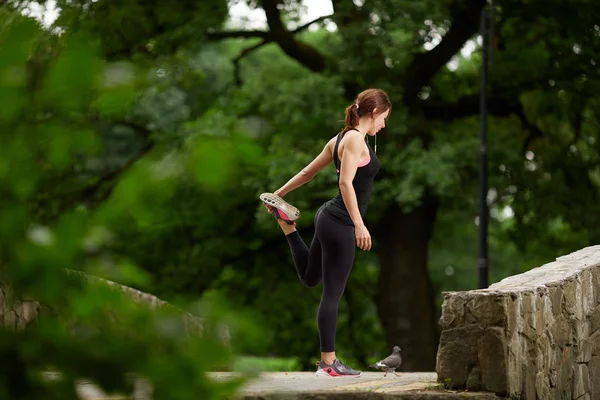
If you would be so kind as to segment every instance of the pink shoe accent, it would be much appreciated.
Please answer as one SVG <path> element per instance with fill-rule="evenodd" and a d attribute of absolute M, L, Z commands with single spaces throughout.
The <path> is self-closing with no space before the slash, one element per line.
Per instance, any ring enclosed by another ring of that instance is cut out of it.
<path fill-rule="evenodd" d="M 332 368 L 328 367 L 323 370 L 331 376 L 341 376 L 341 374 L 339 374 Z"/>
<path fill-rule="evenodd" d="M 281 219 L 288 221 L 290 221 L 290 219 L 288 215 L 282 211 L 278 209 L 276 209 Z"/>

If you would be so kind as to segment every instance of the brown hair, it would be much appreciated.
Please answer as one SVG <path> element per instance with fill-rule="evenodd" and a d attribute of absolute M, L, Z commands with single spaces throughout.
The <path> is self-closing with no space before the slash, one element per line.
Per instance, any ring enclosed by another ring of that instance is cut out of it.
<path fill-rule="evenodd" d="M 341 134 L 355 128 L 358 124 L 361 117 L 369 115 L 376 109 L 378 114 L 382 113 L 389 109 L 391 110 L 391 103 L 388 94 L 384 91 L 380 89 L 367 89 L 360 93 L 355 101 L 345 109 L 345 126 Z"/>

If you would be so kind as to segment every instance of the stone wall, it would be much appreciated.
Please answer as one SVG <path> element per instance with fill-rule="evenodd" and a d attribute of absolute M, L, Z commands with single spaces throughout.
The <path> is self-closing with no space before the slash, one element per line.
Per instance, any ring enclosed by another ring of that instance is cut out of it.
<path fill-rule="evenodd" d="M 20 330 L 24 328 L 39 316 L 44 307 L 38 302 L 34 300 L 15 299 L 8 286 L 0 282 L 0 325 L 8 328 Z M 84 279 L 91 282 L 101 282 L 123 292 L 133 301 L 154 310 L 161 308 L 171 308 L 180 314 L 184 322 L 187 333 L 193 335 L 201 334 L 203 329 L 203 324 L 202 319 L 190 313 L 178 309 L 166 302 L 150 294 L 120 284 L 76 271 L 67 270 L 68 273 L 80 275 Z M 229 335 L 225 327 L 223 327 L 222 337 L 226 343 L 229 339 Z"/>
<path fill-rule="evenodd" d="M 512 398 L 535 399 L 600 399 L 600 246 L 591 246 L 524 273 L 507 278 L 485 289 L 462 292 L 445 292 L 440 322 L 442 330 L 438 352 L 436 369 L 438 380 L 452 387 L 490 391 Z"/>
<path fill-rule="evenodd" d="M 21 330 L 29 323 L 39 316 L 40 305 L 38 302 L 31 300 L 16 300 L 12 298 L 12 294 L 8 286 L 0 282 L 0 326 Z"/>

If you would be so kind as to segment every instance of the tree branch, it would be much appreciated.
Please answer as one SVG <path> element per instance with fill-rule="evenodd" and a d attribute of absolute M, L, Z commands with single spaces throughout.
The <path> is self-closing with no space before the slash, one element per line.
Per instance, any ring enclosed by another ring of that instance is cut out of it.
<path fill-rule="evenodd" d="M 242 58 L 261 47 L 272 42 L 270 39 L 266 39 L 261 42 L 257 44 L 243 49 L 232 61 L 234 68 L 234 80 L 236 85 L 239 86 L 242 84 L 239 63 Z"/>
<path fill-rule="evenodd" d="M 267 34 L 262 41 L 252 46 L 243 49 L 232 61 L 234 65 L 234 80 L 237 86 L 241 85 L 241 79 L 239 65 L 240 60 L 244 57 L 248 55 L 252 52 L 266 45 L 275 41 L 275 38 L 269 33 L 271 32 L 266 32 Z M 305 30 L 311 25 L 332 17 L 332 15 L 328 15 L 326 16 L 322 16 L 300 26 L 291 32 L 292 34 L 296 34 Z"/>
<path fill-rule="evenodd" d="M 275 41 L 270 31 L 266 31 L 254 30 L 250 31 L 242 30 L 236 30 L 234 31 L 211 31 L 207 32 L 207 36 L 209 39 L 214 41 L 226 39 L 241 38 L 261 38 L 269 42 Z M 295 30 L 291 31 L 294 34 L 301 32 L 307 29 L 311 25 L 333 17 L 333 15 L 327 15 L 325 16 L 321 16 L 298 27 Z"/>
<path fill-rule="evenodd" d="M 327 19 L 333 19 L 334 15 L 335 14 L 329 14 L 331 15 L 322 16 L 315 19 L 304 24 L 292 31 L 295 35 L 296 34 L 305 30 L 311 26 L 312 24 L 317 23 L 323 21 Z"/>
<path fill-rule="evenodd" d="M 260 31 L 256 30 L 252 31 L 238 30 L 236 31 L 228 31 L 208 32 L 207 35 L 208 39 L 216 41 L 217 40 L 237 38 L 261 38 L 266 39 L 269 35 L 269 31 Z"/>
<path fill-rule="evenodd" d="M 321 72 L 326 68 L 327 62 L 326 56 L 313 47 L 305 43 L 295 39 L 292 31 L 287 30 L 283 23 L 277 0 L 262 0 L 262 5 L 267 17 L 267 23 L 270 29 L 270 33 L 273 39 L 287 55 L 296 60 L 309 69 L 315 72 Z"/>
<path fill-rule="evenodd" d="M 543 137 L 544 135 L 541 129 L 536 125 L 530 121 L 525 114 L 523 108 L 520 106 L 518 110 L 515 113 L 519 118 L 522 124 L 530 133 L 526 138 L 523 145 L 522 150 L 522 155 L 526 152 L 529 147 L 534 139 Z"/>
<path fill-rule="evenodd" d="M 452 18 L 452 23 L 451 27 L 438 46 L 428 52 L 416 54 L 407 69 L 404 82 L 405 93 L 404 91 L 403 101 L 405 105 L 410 106 L 414 105 L 417 100 L 417 95 L 422 87 L 427 84 L 434 75 L 461 49 L 465 42 L 477 32 L 479 27 L 479 18 L 482 10 L 486 2 L 485 0 L 471 0 L 463 1 L 457 0 L 450 6 Z"/>
<path fill-rule="evenodd" d="M 332 5 L 334 10 L 335 20 L 339 28 L 343 28 L 348 26 L 357 21 L 361 19 L 361 11 L 353 2 L 349 2 L 345 0 L 332 0 Z"/>
<path fill-rule="evenodd" d="M 479 94 L 476 94 L 463 97 L 453 103 L 437 101 L 418 101 L 419 108 L 427 119 L 442 121 L 452 121 L 461 118 L 476 115 L 480 112 Z M 489 114 L 499 117 L 506 117 L 512 114 L 516 115 L 520 120 L 522 124 L 530 133 L 525 140 L 522 150 L 525 153 L 533 140 L 545 136 L 540 128 L 529 120 L 525 114 L 522 105 L 518 99 L 518 96 L 497 96 L 487 99 L 487 109 Z"/>
<path fill-rule="evenodd" d="M 479 94 L 474 94 L 465 96 L 453 103 L 433 100 L 418 100 L 417 105 L 427 119 L 446 121 L 450 121 L 469 116 L 477 115 L 480 110 L 480 101 Z M 495 116 L 505 117 L 517 112 L 521 107 L 517 97 L 496 96 L 487 99 L 487 108 L 489 113 Z"/>

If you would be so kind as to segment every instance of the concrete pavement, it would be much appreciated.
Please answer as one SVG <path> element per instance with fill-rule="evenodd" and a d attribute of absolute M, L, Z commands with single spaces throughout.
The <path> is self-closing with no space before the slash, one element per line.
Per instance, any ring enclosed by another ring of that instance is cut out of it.
<path fill-rule="evenodd" d="M 237 397 L 243 400 L 273 400 L 277 399 L 288 400 L 310 399 L 315 400 L 372 400 L 405 399 L 415 400 L 460 399 L 496 400 L 500 398 L 492 394 L 480 393 L 457 392 L 442 390 L 442 386 L 436 382 L 436 374 L 431 372 L 417 373 L 398 373 L 398 377 L 390 373 L 384 378 L 383 373 L 373 372 L 364 372 L 360 378 L 338 378 L 316 377 L 314 372 L 265 372 L 247 382 Z M 135 393 L 128 396 L 107 395 L 91 383 L 82 381 L 76 390 L 82 400 L 148 400 L 152 399 L 150 388 L 141 382 L 137 385 Z M 226 380 L 236 376 L 236 373 L 217 372 L 209 374 L 216 380 Z"/>

